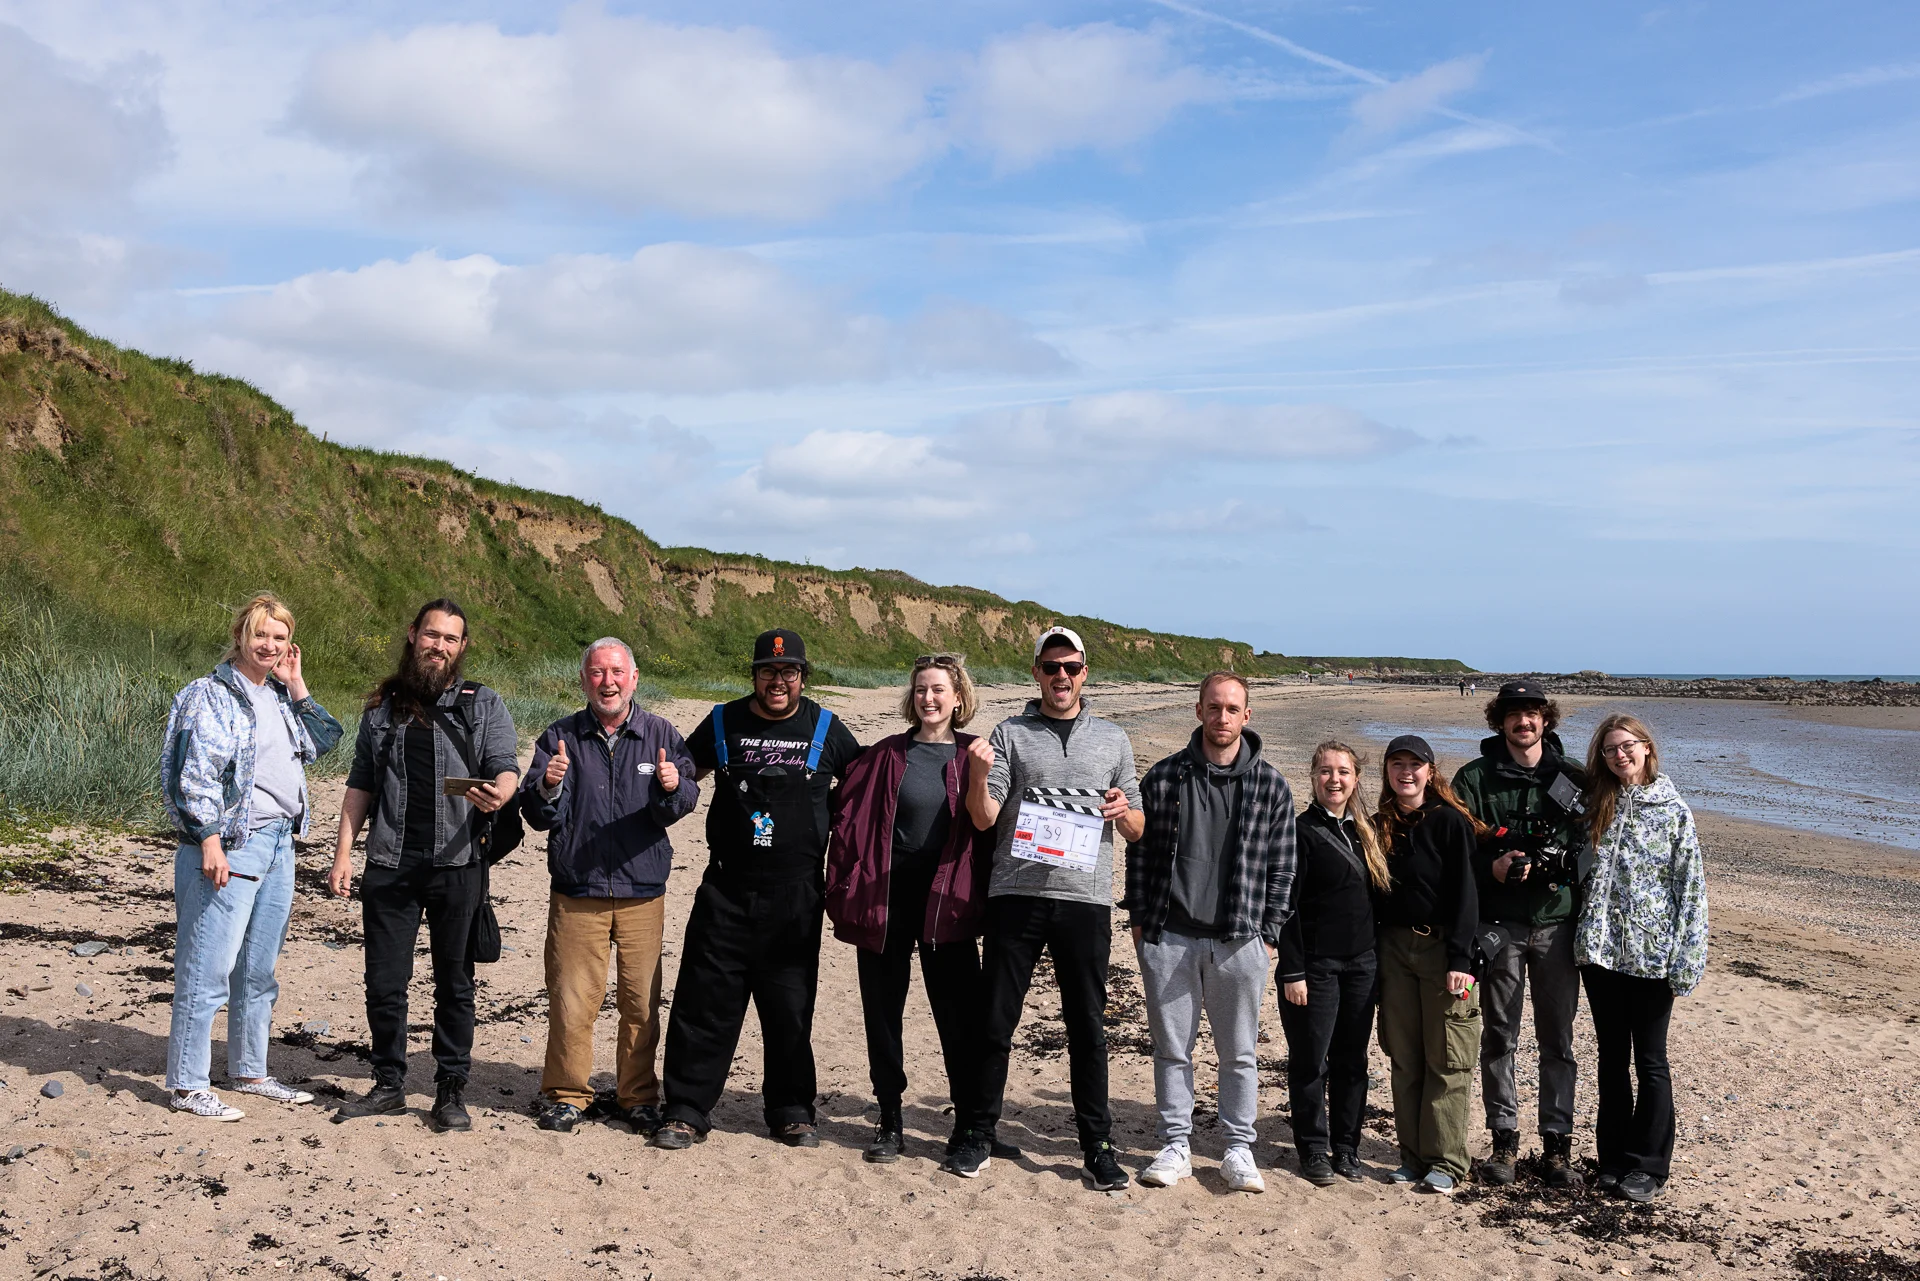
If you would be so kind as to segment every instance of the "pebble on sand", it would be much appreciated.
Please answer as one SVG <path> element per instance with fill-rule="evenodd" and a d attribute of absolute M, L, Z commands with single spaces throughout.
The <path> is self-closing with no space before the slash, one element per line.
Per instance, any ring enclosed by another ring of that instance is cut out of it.
<path fill-rule="evenodd" d="M 40 1093 L 45 1097 L 51 1099 L 62 1097 L 65 1088 L 58 1080 L 49 1080 L 43 1084 Z"/>
<path fill-rule="evenodd" d="M 310 1019 L 302 1025 L 301 1031 L 312 1035 L 321 1036 L 328 1034 L 330 1030 L 330 1021 L 324 1018 Z"/>
<path fill-rule="evenodd" d="M 77 994 L 83 997 L 92 997 L 95 993 L 90 986 L 84 982 L 77 982 L 74 989 Z"/>
<path fill-rule="evenodd" d="M 74 954 L 83 957 L 93 957 L 110 950 L 110 944 L 100 941 L 88 941 L 75 944 L 72 950 Z"/>

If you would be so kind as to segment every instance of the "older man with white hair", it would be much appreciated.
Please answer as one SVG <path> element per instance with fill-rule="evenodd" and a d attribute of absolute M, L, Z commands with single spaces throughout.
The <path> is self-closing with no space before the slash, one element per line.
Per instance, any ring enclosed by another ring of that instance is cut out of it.
<path fill-rule="evenodd" d="M 674 855 L 666 829 L 695 809 L 699 797 L 693 761 L 681 736 L 668 721 L 633 704 L 638 675 L 632 651 L 623 641 L 609 636 L 589 644 L 582 657 L 581 683 L 588 707 L 549 726 L 538 739 L 522 791 L 522 812 L 528 826 L 547 831 L 551 892 L 545 959 L 549 1025 L 539 1127 L 570 1132 L 592 1101 L 593 1034 L 607 984 L 609 944 L 617 950 L 616 1001 L 619 1020 L 616 1069 L 618 1114 L 638 1133 L 651 1136 L 659 1121 L 660 1084 L 657 1069 L 664 897 Z"/>

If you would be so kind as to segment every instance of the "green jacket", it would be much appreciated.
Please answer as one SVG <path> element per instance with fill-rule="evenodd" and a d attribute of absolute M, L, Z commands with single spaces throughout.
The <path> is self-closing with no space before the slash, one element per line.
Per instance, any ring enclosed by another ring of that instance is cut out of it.
<path fill-rule="evenodd" d="M 1460 800 L 1487 826 L 1530 835 L 1547 848 L 1568 851 L 1588 867 L 1591 863 L 1584 823 L 1547 796 L 1556 776 L 1564 772 L 1576 786 L 1584 787 L 1584 768 L 1566 758 L 1558 735 L 1549 731 L 1544 737 L 1542 761 L 1535 769 L 1524 769 L 1514 762 L 1500 733 L 1482 740 L 1480 757 L 1460 768 L 1451 783 Z M 1523 881 L 1507 885 L 1495 880 L 1490 869 L 1501 850 L 1491 835 L 1481 841 L 1474 861 L 1483 921 L 1538 926 L 1575 919 L 1580 910 L 1580 876 L 1548 878 L 1536 871 Z"/>

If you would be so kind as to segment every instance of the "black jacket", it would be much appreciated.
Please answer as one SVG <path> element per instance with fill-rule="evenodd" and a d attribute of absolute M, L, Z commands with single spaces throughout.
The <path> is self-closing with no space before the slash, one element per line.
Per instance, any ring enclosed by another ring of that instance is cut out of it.
<path fill-rule="evenodd" d="M 1364 854 L 1351 816 L 1337 820 L 1317 802 L 1311 804 L 1297 817 L 1297 868 L 1292 890 L 1292 910 L 1277 942 L 1277 977 L 1283 982 L 1304 980 L 1308 956 L 1346 958 L 1363 954 L 1375 946 L 1375 928 L 1370 879 L 1364 871 Z"/>
<path fill-rule="evenodd" d="M 1479 899 L 1472 865 L 1476 842 L 1471 822 L 1456 810 L 1438 801 L 1399 822 L 1387 856 L 1393 886 L 1375 897 L 1375 915 L 1378 926 L 1407 926 L 1433 930 L 1444 938 L 1450 970 L 1471 972 L 1474 937 L 1479 921 Z"/>

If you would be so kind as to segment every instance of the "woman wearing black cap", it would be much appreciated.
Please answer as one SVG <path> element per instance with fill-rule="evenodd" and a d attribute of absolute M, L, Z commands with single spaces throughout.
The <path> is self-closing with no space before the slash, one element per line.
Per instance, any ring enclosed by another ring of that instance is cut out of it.
<path fill-rule="evenodd" d="M 1469 968 L 1478 916 L 1478 899 L 1471 862 L 1479 826 L 1437 772 L 1432 747 L 1418 735 L 1403 735 L 1390 742 L 1383 766 L 1383 786 L 1376 818 L 1389 849 L 1390 889 L 1376 894 L 1381 1044 L 1390 1060 L 1395 1127 L 1402 1164 L 1388 1179 L 1438 1193 L 1450 1192 L 1468 1170 L 1467 1133 L 1470 1093 L 1480 1034 L 1479 1000 Z"/>

